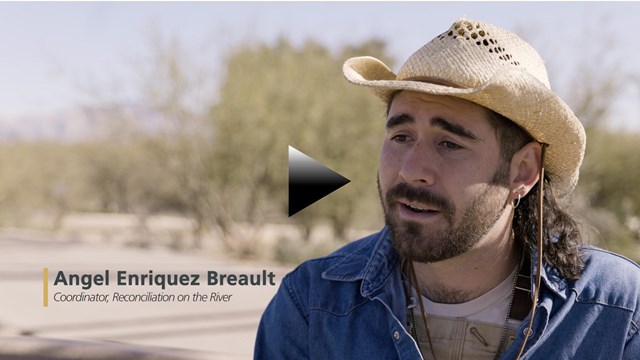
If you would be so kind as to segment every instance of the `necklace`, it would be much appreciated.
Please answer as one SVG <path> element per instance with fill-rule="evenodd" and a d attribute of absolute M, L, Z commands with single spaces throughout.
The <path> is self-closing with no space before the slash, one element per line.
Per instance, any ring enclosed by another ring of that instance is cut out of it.
<path fill-rule="evenodd" d="M 504 322 L 502 327 L 500 339 L 494 359 L 495 360 L 499 359 L 501 354 L 501 350 L 505 343 L 512 306 L 518 278 L 522 266 L 524 255 L 522 255 L 516 267 L 512 283 L 512 289 L 510 295 Z M 407 283 L 408 290 L 404 289 L 407 295 L 407 299 L 411 296 L 413 288 L 420 298 L 422 295 L 411 257 L 408 260 Z M 429 329 L 427 320 L 427 316 L 422 299 L 419 298 L 418 303 L 420 310 L 421 317 L 424 326 L 429 344 L 431 354 L 433 359 L 436 360 L 435 351 Z M 419 342 L 415 328 L 415 317 L 412 309 L 409 313 L 409 318 L 411 331 L 411 335 L 414 337 L 421 355 L 424 354 Z M 410 307 L 414 306 L 413 301 Z"/>

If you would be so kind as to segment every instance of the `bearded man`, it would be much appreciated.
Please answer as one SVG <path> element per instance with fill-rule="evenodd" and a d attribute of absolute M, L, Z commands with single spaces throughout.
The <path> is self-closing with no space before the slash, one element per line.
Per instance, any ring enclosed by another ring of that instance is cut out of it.
<path fill-rule="evenodd" d="M 569 107 L 551 90 L 543 61 L 532 47 L 510 31 L 473 20 L 461 19 L 413 54 L 396 74 L 372 56 L 348 59 L 343 70 L 347 81 L 370 88 L 387 103 L 386 134 L 382 143 L 378 181 L 386 226 L 378 233 L 356 241 L 326 257 L 306 262 L 284 278 L 279 290 L 262 317 L 254 350 L 257 359 L 640 359 L 639 311 L 640 270 L 636 264 L 619 256 L 584 244 L 575 220 L 557 202 L 571 193 L 576 185 L 586 143 L 584 129 Z"/>

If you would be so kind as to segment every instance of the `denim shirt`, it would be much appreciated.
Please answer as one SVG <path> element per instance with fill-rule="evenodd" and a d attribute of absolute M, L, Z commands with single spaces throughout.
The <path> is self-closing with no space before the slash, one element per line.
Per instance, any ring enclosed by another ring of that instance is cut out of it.
<path fill-rule="evenodd" d="M 407 308 L 398 256 L 391 244 L 389 230 L 385 227 L 382 231 L 347 245 L 329 256 L 305 262 L 284 278 L 277 293 L 263 314 L 258 330 L 254 355 L 254 359 L 422 359 L 416 343 L 405 328 Z M 640 345 L 638 304 L 640 297 L 640 267 L 621 256 L 587 246 L 584 250 L 585 268 L 579 280 L 568 280 L 560 276 L 557 270 L 545 263 L 542 270 L 542 283 L 532 331 L 521 359 L 640 359 Z M 522 322 L 516 338 L 500 359 L 515 359 L 523 341 L 529 321 L 529 315 Z"/>

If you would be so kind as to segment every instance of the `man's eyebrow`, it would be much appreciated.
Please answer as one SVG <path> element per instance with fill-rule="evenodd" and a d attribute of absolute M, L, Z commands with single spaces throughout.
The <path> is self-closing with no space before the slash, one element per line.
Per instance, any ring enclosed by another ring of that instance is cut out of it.
<path fill-rule="evenodd" d="M 452 123 L 440 117 L 435 117 L 430 120 L 430 124 L 435 127 L 439 127 L 447 131 L 464 138 L 474 141 L 479 141 L 479 138 L 470 131 L 463 127 L 457 124 Z"/>
<path fill-rule="evenodd" d="M 387 121 L 386 125 L 386 129 L 390 129 L 403 124 L 410 123 L 414 123 L 415 119 L 411 116 L 407 114 L 403 113 L 390 117 Z"/>

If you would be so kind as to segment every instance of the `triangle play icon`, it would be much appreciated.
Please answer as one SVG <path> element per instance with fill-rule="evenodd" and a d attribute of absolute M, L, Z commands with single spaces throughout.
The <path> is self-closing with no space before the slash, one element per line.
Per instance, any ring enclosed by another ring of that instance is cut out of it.
<path fill-rule="evenodd" d="M 289 146 L 289 160 L 288 169 L 289 173 L 288 184 L 288 211 L 289 217 L 293 215 L 350 182 L 351 181 L 323 165 L 291 146 Z"/>

